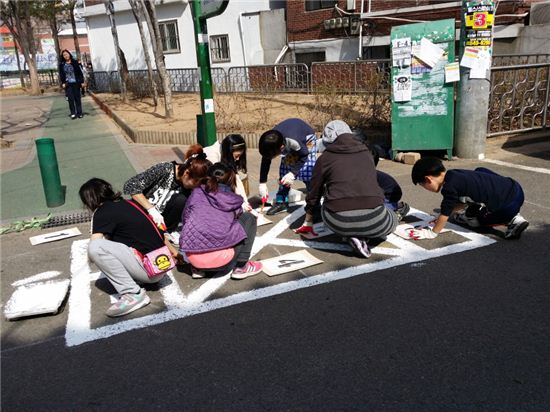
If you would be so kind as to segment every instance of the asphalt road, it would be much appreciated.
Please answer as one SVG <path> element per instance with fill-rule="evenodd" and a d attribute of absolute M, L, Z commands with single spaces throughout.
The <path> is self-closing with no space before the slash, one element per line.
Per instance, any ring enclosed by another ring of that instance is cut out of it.
<path fill-rule="evenodd" d="M 68 347 L 66 326 L 70 303 L 64 303 L 62 314 L 2 323 L 2 407 L 3 411 L 66 410 L 172 410 L 176 411 L 335 410 L 431 411 L 448 410 L 546 411 L 550 409 L 550 248 L 546 239 L 550 228 L 549 137 L 509 141 L 487 148 L 491 159 L 506 162 L 501 165 L 463 161 L 448 163 L 450 167 L 472 168 L 481 165 L 520 180 L 528 198 L 521 212 L 532 224 L 519 241 L 505 241 L 496 232 L 482 234 L 495 243 L 391 267 L 265 297 L 111 335 Z M 6 302 L 13 290 L 11 282 L 53 268 L 70 277 L 71 238 L 36 250 L 28 246 L 29 233 L 2 235 L 2 303 Z M 395 176 L 402 185 L 406 200 L 417 209 L 428 212 L 439 205 L 440 197 L 410 184 L 410 166 L 384 161 L 379 167 Z M 99 303 L 108 304 L 98 282 L 92 284 L 92 325 L 101 329 L 106 321 Z M 220 290 L 212 299 L 268 285 L 264 274 Z M 323 256 L 331 269 L 344 270 L 360 263 L 346 251 Z M 187 294 L 191 279 L 181 274 L 180 288 Z M 165 307 L 154 302 L 148 310 L 164 313 Z M 268 246 L 284 252 L 283 246 Z M 140 320 L 139 310 L 133 319 Z"/>

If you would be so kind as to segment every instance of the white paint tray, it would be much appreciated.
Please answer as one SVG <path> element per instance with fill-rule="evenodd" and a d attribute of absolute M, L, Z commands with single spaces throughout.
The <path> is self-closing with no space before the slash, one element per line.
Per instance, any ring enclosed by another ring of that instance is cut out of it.
<path fill-rule="evenodd" d="M 19 286 L 14 292 L 6 304 L 4 310 L 4 315 L 8 320 L 37 315 L 46 314 L 56 314 L 68 291 L 70 282 L 69 278 L 64 280 L 58 280 L 35 283 Z"/>

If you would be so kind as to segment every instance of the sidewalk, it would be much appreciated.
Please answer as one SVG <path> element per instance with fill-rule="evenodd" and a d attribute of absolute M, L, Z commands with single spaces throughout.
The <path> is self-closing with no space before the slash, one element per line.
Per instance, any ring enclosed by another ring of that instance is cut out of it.
<path fill-rule="evenodd" d="M 91 177 L 99 177 L 111 182 L 116 187 L 120 187 L 128 177 L 134 174 L 135 170 L 128 160 L 120 144 L 123 139 L 116 129 L 110 126 L 110 120 L 87 98 L 83 99 L 84 119 L 71 120 L 68 116 L 68 106 L 63 96 L 52 96 L 53 101 L 49 115 L 49 120 L 45 123 L 39 135 L 54 138 L 62 186 L 66 186 L 66 197 L 64 205 L 54 208 L 48 208 L 45 199 L 38 162 L 33 143 L 27 142 L 26 153 L 19 156 L 33 160 L 14 170 L 1 174 L 1 208 L 0 217 L 3 222 L 22 217 L 44 215 L 50 212 L 56 214 L 63 212 L 81 210 L 82 206 L 77 192 L 81 184 Z M 29 104 L 34 102 L 29 98 Z"/>

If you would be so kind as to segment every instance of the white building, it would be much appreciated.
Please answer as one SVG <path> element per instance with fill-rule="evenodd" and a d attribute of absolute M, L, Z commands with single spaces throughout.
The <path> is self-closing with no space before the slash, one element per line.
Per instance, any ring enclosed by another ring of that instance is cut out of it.
<path fill-rule="evenodd" d="M 271 0 L 231 0 L 223 14 L 207 20 L 211 63 L 213 67 L 241 66 L 273 63 L 286 42 L 286 27 L 284 19 L 284 8 L 275 8 L 278 3 Z M 156 11 L 163 38 L 163 45 L 166 65 L 168 69 L 197 67 L 193 24 L 190 3 L 186 0 L 163 0 L 161 5 L 157 0 Z M 109 20 L 103 3 L 86 7 L 84 14 L 87 23 L 89 44 L 94 71 L 112 71 L 117 70 L 114 45 Z M 137 24 L 128 2 L 124 0 L 118 0 L 114 2 L 115 12 L 115 19 L 120 46 L 124 53 L 130 70 L 147 69 Z M 146 24 L 142 22 L 148 42 L 150 41 Z M 151 56 L 152 50 L 149 45 Z"/>

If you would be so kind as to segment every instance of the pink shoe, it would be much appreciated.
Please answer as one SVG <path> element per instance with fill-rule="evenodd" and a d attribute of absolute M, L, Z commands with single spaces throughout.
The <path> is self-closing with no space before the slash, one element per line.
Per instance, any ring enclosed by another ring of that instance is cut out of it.
<path fill-rule="evenodd" d="M 249 261 L 242 267 L 234 269 L 231 275 L 232 279 L 240 280 L 256 275 L 262 271 L 263 267 L 261 262 L 253 261 Z"/>

